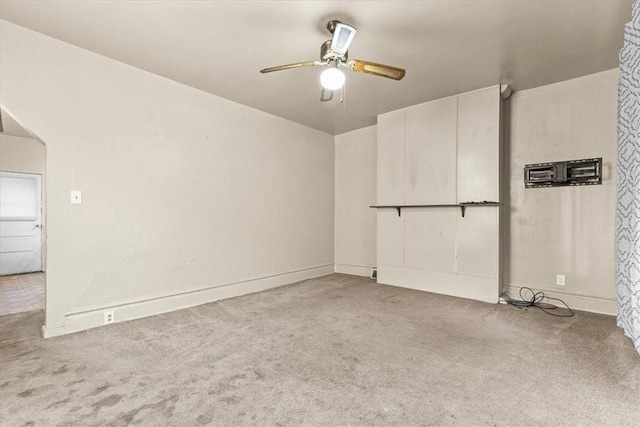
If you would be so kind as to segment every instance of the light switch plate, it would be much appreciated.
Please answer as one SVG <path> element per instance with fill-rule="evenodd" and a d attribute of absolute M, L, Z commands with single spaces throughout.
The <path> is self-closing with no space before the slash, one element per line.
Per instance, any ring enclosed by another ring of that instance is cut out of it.
<path fill-rule="evenodd" d="M 83 192 L 75 190 L 77 191 L 71 191 L 70 194 L 70 203 L 73 204 L 82 204 L 82 193 Z"/>

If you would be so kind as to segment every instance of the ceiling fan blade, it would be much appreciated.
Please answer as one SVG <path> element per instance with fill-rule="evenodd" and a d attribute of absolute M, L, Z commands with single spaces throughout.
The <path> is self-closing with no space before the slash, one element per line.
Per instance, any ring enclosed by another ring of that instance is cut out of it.
<path fill-rule="evenodd" d="M 321 92 L 320 101 L 324 102 L 329 101 L 333 99 L 333 91 L 331 90 L 325 89 L 323 88 Z"/>
<path fill-rule="evenodd" d="M 353 60 L 348 63 L 348 68 L 353 71 L 367 73 L 396 80 L 400 80 L 404 77 L 406 72 L 404 69 L 387 65 L 358 60 Z"/>
<path fill-rule="evenodd" d="M 259 70 L 262 73 L 266 73 L 283 70 L 297 68 L 307 67 L 311 67 L 316 65 L 320 65 L 322 63 L 315 61 L 306 61 L 308 62 L 303 62 L 283 65 L 267 68 Z"/>
<path fill-rule="evenodd" d="M 334 24 L 333 32 L 333 36 L 331 46 L 331 50 L 339 55 L 345 55 L 357 31 L 353 26 L 336 21 L 330 21 L 328 24 L 330 29 Z"/>

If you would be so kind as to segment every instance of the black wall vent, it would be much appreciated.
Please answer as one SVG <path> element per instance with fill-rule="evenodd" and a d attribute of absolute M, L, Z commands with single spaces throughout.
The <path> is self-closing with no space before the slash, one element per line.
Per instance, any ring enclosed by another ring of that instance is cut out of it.
<path fill-rule="evenodd" d="M 560 186 L 595 185 L 602 184 L 602 158 L 587 159 L 544 163 L 526 165 L 524 169 L 524 176 L 525 188 L 551 187 Z"/>

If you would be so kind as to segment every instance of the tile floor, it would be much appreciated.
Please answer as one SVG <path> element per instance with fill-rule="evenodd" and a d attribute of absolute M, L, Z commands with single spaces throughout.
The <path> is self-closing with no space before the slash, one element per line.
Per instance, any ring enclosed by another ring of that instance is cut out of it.
<path fill-rule="evenodd" d="M 28 311 L 44 309 L 45 297 L 45 274 L 42 272 L 7 276 L 0 276 L 0 316 L 24 312 Z"/>

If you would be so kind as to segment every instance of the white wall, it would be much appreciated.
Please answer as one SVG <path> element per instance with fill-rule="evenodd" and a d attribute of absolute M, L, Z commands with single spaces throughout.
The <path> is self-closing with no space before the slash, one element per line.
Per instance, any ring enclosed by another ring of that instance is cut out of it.
<path fill-rule="evenodd" d="M 45 170 L 46 148 L 43 143 L 35 139 L 21 137 L 0 133 L 0 171 L 33 174 L 37 174 L 42 176 L 41 184 L 42 198 L 42 249 L 46 248 L 47 223 L 46 222 L 46 181 Z M 46 269 L 46 251 L 42 250 L 42 264 L 43 270 Z"/>
<path fill-rule="evenodd" d="M 376 264 L 376 210 L 368 207 L 376 204 L 376 125 L 335 136 L 335 254 L 336 272 L 369 276 L 372 269 Z"/>
<path fill-rule="evenodd" d="M 617 94 L 618 70 L 611 70 L 600 73 L 520 92 L 516 92 L 508 102 L 510 122 L 506 128 L 507 150 L 509 204 L 506 208 L 505 279 L 507 287 L 512 293 L 523 285 L 559 296 L 574 307 L 611 314 L 615 313 L 615 237 L 617 126 Z M 525 164 L 586 158 L 603 157 L 604 172 L 603 185 L 594 186 L 524 189 L 523 168 Z M 556 286 L 556 274 L 565 274 L 566 286 Z"/>
<path fill-rule="evenodd" d="M 162 78 L 3 21 L 0 25 L 1 107 L 47 144 L 48 273 L 45 335 L 52 336 L 103 324 L 103 310 L 115 310 L 116 322 L 262 289 L 334 271 L 334 140 L 331 136 Z M 83 205 L 69 205 L 69 190 L 83 190 Z"/>

